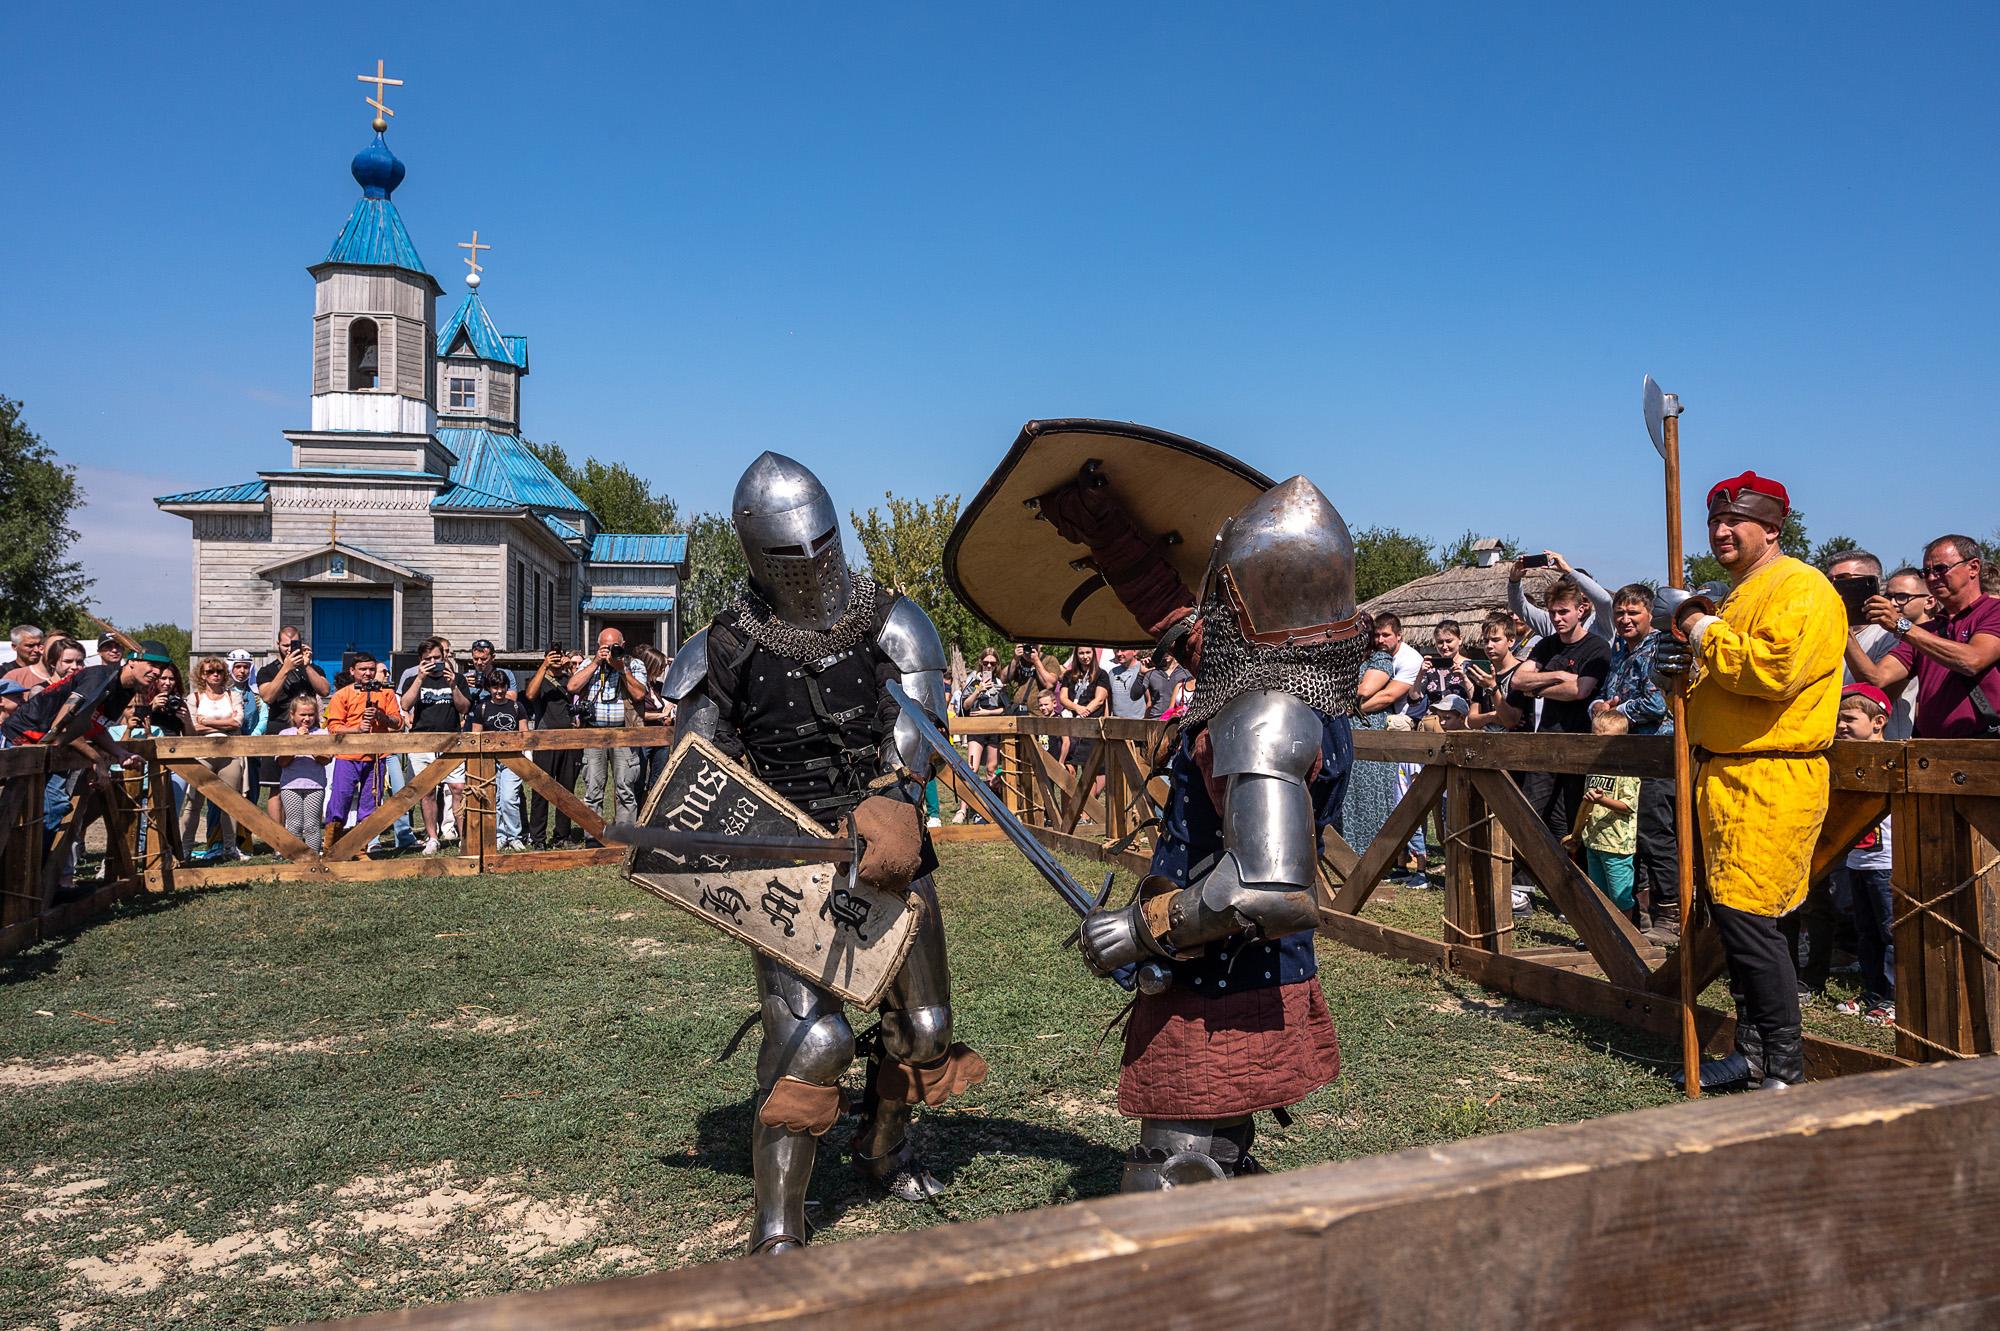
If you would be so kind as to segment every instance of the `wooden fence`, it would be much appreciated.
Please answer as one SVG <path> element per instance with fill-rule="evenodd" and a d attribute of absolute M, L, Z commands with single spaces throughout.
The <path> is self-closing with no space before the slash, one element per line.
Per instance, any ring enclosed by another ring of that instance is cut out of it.
<path fill-rule="evenodd" d="M 1594 887 L 1524 799 L 1510 773 L 1530 771 L 1670 777 L 1671 745 L 1665 738 L 1455 733 L 1437 735 L 1355 730 L 1356 760 L 1422 764 L 1422 769 L 1364 854 L 1330 831 L 1322 840 L 1322 933 L 1363 950 L 1441 966 L 1492 989 L 1668 1036 L 1678 1032 L 1679 973 Z M 1893 815 L 1897 999 L 1897 1057 L 1822 1038 L 1808 1039 L 1808 1069 L 1820 1076 L 1994 1052 L 2000 1025 L 2000 744 L 1983 741 L 1838 742 L 1830 752 L 1830 813 L 1813 857 L 1817 877 L 1886 815 Z M 1000 748 L 1002 797 L 1045 844 L 1145 873 L 1164 787 L 1152 764 L 1165 733 L 1157 721 L 960 717 L 954 732 Z M 1444 826 L 1445 861 L 1439 939 L 1369 920 L 1364 912 L 1407 840 L 1435 811 Z M 1517 862 L 1574 927 L 1585 949 L 1516 946 L 1509 896 Z M 1689 930 L 1698 993 L 1723 974 L 1723 955 L 1712 927 Z M 1084 767 L 1071 773 L 1041 743 L 1064 736 L 1096 741 Z M 1725 1050 L 1733 1037 L 1733 1015 L 1702 1008 L 1697 1026 L 1710 1050 Z"/>
<path fill-rule="evenodd" d="M 496 778 L 503 769 L 518 774 L 527 793 L 542 795 L 589 837 L 602 838 L 604 817 L 534 763 L 534 751 L 659 746 L 667 732 L 644 728 L 551 730 L 546 732 L 352 735 L 309 737 L 164 737 L 131 745 L 143 763 L 123 773 L 107 799 L 83 778 L 70 813 L 44 853 L 41 800 L 47 779 L 89 766 L 82 758 L 36 746 L 0 751 L 0 957 L 64 930 L 138 892 L 276 879 L 327 878 L 347 881 L 555 869 L 619 863 L 626 852 L 617 846 L 535 851 L 501 851 L 495 803 Z M 385 792 L 375 811 L 316 852 L 210 769 L 207 761 L 274 756 L 342 755 L 435 754 L 395 793 Z M 234 818 L 240 838 L 255 838 L 283 858 L 277 863 L 183 864 L 169 784 L 176 774 L 189 784 L 188 798 L 206 797 Z M 437 855 L 369 859 L 368 846 L 462 765 L 465 769 L 459 840 Z M 102 884 L 76 900 L 55 904 L 56 880 L 69 847 L 98 818 L 104 822 L 107 851 Z"/>

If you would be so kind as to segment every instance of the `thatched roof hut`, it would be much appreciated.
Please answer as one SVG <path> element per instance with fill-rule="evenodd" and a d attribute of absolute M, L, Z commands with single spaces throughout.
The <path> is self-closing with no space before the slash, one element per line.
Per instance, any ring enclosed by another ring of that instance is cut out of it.
<path fill-rule="evenodd" d="M 1478 562 L 1471 566 L 1455 566 L 1406 583 L 1365 602 L 1361 608 L 1371 614 L 1389 611 L 1400 617 L 1404 640 L 1419 649 L 1430 646 L 1436 625 L 1445 618 L 1458 620 L 1476 651 L 1480 623 L 1490 611 L 1508 609 L 1508 565 L 1502 561 L 1500 543 L 1492 539 L 1474 543 Z M 1547 589 L 1560 575 L 1553 569 L 1530 569 L 1523 578 L 1530 600 L 1540 605 Z"/>

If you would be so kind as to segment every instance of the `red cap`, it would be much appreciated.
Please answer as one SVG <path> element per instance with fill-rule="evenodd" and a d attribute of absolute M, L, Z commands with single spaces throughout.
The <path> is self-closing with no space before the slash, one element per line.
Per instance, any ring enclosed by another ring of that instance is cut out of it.
<path fill-rule="evenodd" d="M 1780 527 L 1789 513 L 1789 497 L 1786 488 L 1779 481 L 1759 476 L 1753 471 L 1746 471 L 1740 475 L 1717 483 L 1707 494 L 1708 515 L 1711 520 L 1724 515 L 1742 517 Z"/>
<path fill-rule="evenodd" d="M 1863 682 L 1855 682 L 1844 687 L 1841 694 L 1842 699 L 1851 696 L 1861 696 L 1874 702 L 1886 712 L 1891 709 L 1891 703 L 1886 693 L 1877 686 Z"/>

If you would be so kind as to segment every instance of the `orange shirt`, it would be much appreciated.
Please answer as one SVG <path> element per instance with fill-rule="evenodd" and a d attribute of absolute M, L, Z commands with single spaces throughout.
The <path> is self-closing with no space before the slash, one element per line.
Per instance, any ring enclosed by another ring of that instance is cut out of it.
<path fill-rule="evenodd" d="M 334 734 L 358 732 L 369 729 L 364 723 L 363 717 L 367 701 L 363 694 L 350 684 L 334 693 L 327 704 L 325 716 L 325 730 Z M 372 730 L 376 732 L 402 731 L 403 719 L 394 690 L 383 686 L 371 694 L 378 713 Z M 338 758 L 355 761 L 364 761 L 375 755 L 343 754 Z"/>

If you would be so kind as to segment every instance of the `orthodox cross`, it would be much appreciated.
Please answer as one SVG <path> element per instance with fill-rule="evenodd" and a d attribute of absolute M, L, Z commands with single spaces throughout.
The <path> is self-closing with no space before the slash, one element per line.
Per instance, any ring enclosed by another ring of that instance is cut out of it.
<path fill-rule="evenodd" d="M 386 86 L 403 86 L 404 80 L 385 77 L 384 61 L 378 58 L 376 74 L 372 75 L 364 74 L 356 76 L 358 81 L 375 84 L 375 94 L 364 99 L 377 113 L 372 126 L 379 133 L 387 129 L 387 117 L 393 117 L 394 111 L 385 104 Z"/>
<path fill-rule="evenodd" d="M 490 250 L 492 245 L 479 243 L 478 233 L 475 228 L 470 242 L 457 242 L 458 247 L 469 249 L 469 253 L 463 260 L 474 275 L 482 271 L 482 266 L 478 261 L 478 253 L 482 250 Z"/>

